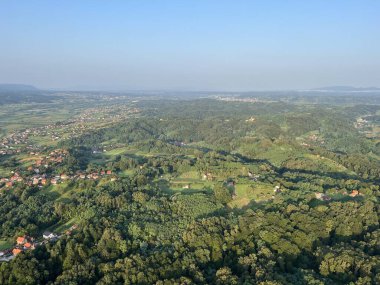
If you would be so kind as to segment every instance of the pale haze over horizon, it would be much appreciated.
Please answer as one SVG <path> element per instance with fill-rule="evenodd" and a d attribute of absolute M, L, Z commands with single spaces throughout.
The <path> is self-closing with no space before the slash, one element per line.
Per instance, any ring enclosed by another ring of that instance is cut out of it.
<path fill-rule="evenodd" d="M 335 85 L 348 85 L 361 87 L 374 86 L 380 87 L 380 1 L 366 0 L 358 1 L 238 1 L 204 0 L 174 1 L 20 1 L 0 1 L 0 83 L 14 83 L 31 84 L 41 88 L 125 90 L 130 89 L 157 90 L 255 90 L 304 89 Z"/>

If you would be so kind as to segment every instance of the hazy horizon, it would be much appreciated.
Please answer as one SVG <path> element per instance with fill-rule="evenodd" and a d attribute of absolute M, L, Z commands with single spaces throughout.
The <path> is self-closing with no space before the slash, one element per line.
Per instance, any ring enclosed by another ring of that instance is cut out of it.
<path fill-rule="evenodd" d="M 125 90 L 246 91 L 288 90 L 309 89 L 328 86 L 380 87 L 380 35 L 377 30 L 380 25 L 378 14 L 380 2 L 368 1 L 306 1 L 208 1 L 66 1 L 61 3 L 48 1 L 5 1 L 0 4 L 0 30 L 3 43 L 0 47 L 0 82 L 30 84 L 42 89 L 109 90 L 121 91 Z"/>

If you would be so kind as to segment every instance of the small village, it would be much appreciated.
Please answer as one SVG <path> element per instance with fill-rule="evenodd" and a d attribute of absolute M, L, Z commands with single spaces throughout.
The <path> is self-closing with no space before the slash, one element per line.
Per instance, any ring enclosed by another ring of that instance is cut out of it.
<path fill-rule="evenodd" d="M 217 96 L 214 98 L 221 101 L 232 102 L 237 102 L 252 103 L 256 103 L 261 101 L 257 98 L 245 98 L 230 96 Z"/>
<path fill-rule="evenodd" d="M 139 109 L 124 103 L 116 105 L 95 107 L 83 110 L 80 114 L 68 120 L 49 124 L 43 126 L 31 127 L 11 132 L 6 136 L 0 139 L 0 156 L 13 156 L 17 162 L 22 164 L 14 167 L 8 166 L 10 175 L 6 175 L 4 169 L 0 175 L 0 190 L 9 190 L 17 184 L 42 187 L 46 185 L 55 185 L 65 181 L 85 179 L 97 180 L 104 176 L 110 177 L 111 180 L 116 180 L 111 169 L 104 169 L 89 172 L 79 171 L 70 174 L 66 173 L 56 173 L 56 168 L 63 162 L 67 155 L 67 150 L 59 149 L 52 149 L 52 145 L 56 145 L 59 141 L 78 136 L 86 132 L 119 122 L 133 115 L 137 115 L 140 111 Z M 93 149 L 93 154 L 105 152 L 118 146 L 111 145 L 98 147 Z M 116 96 L 115 100 L 121 98 Z"/>
<path fill-rule="evenodd" d="M 73 118 L 62 122 L 58 122 L 36 127 L 31 127 L 24 129 L 10 132 L 7 136 L 0 139 L 0 155 L 9 155 L 20 154 L 26 152 L 36 152 L 45 150 L 46 146 L 64 139 L 72 138 L 80 135 L 85 132 L 97 129 L 101 127 L 119 122 L 124 120 L 132 115 L 136 115 L 140 113 L 139 108 L 132 107 L 128 104 L 121 104 L 121 105 L 90 108 L 85 110 Z"/>
<path fill-rule="evenodd" d="M 111 181 L 115 181 L 116 177 L 111 169 L 106 169 L 95 172 L 87 173 L 83 171 L 78 171 L 73 174 L 62 173 L 58 174 L 50 173 L 46 173 L 48 168 L 53 170 L 62 163 L 67 155 L 67 150 L 61 149 L 56 149 L 44 157 L 39 153 L 30 152 L 29 156 L 38 156 L 37 160 L 25 170 L 21 171 L 11 171 L 11 176 L 0 178 L 0 190 L 9 190 L 18 183 L 30 186 L 35 186 L 42 187 L 50 184 L 55 185 L 65 181 L 84 179 L 98 180 L 102 177 L 106 176 L 110 177 Z"/>
<path fill-rule="evenodd" d="M 49 242 L 54 242 L 61 238 L 65 236 L 70 236 L 74 230 L 75 230 L 79 227 L 76 225 L 72 225 L 71 227 L 60 234 L 58 234 L 48 231 L 43 232 L 42 237 L 37 238 L 26 235 L 20 236 L 16 238 L 14 246 L 4 250 L 0 251 L 0 262 L 6 262 L 11 260 L 21 253 L 26 251 L 33 250 L 37 247 L 41 245 L 45 244 Z"/>

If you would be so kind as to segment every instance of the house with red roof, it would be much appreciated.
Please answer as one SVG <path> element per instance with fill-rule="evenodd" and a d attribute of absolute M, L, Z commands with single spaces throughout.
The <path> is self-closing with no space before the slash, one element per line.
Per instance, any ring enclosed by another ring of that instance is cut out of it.
<path fill-rule="evenodd" d="M 26 242 L 24 245 L 24 249 L 34 249 L 34 244 L 30 243 L 31 242 Z"/>
<path fill-rule="evenodd" d="M 24 236 L 19 236 L 21 237 L 17 237 L 16 241 L 18 245 L 21 245 L 26 243 L 27 241 L 26 237 Z"/>
<path fill-rule="evenodd" d="M 22 252 L 22 250 L 18 248 L 14 248 L 12 251 L 13 255 L 15 256 Z"/>

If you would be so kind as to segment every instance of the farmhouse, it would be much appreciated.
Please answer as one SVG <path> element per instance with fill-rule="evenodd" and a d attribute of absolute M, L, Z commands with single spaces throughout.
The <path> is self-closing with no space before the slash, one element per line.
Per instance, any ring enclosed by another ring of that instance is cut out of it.
<path fill-rule="evenodd" d="M 358 190 L 354 190 L 348 195 L 351 197 L 355 197 L 359 195 L 360 195 Z"/>
<path fill-rule="evenodd" d="M 34 244 L 30 243 L 31 242 L 26 242 L 24 245 L 24 249 L 34 249 Z"/>
<path fill-rule="evenodd" d="M 63 181 L 64 180 L 68 179 L 68 175 L 64 174 L 61 174 L 60 177 Z"/>
<path fill-rule="evenodd" d="M 279 185 L 278 185 L 274 187 L 274 193 L 276 193 L 276 194 L 281 192 L 281 189 Z"/>
<path fill-rule="evenodd" d="M 317 192 L 316 194 L 315 192 L 315 197 L 319 200 L 324 201 L 328 201 L 332 199 L 328 196 L 326 194 Z"/>
<path fill-rule="evenodd" d="M 43 234 L 43 238 L 46 239 L 53 239 L 57 237 L 54 233 L 47 231 L 46 230 Z"/>
<path fill-rule="evenodd" d="M 18 248 L 14 248 L 12 251 L 13 255 L 15 256 L 22 252 L 22 250 Z"/>
<path fill-rule="evenodd" d="M 19 236 L 21 237 L 17 237 L 16 242 L 18 245 L 21 245 L 27 242 L 27 240 L 25 236 Z"/>

